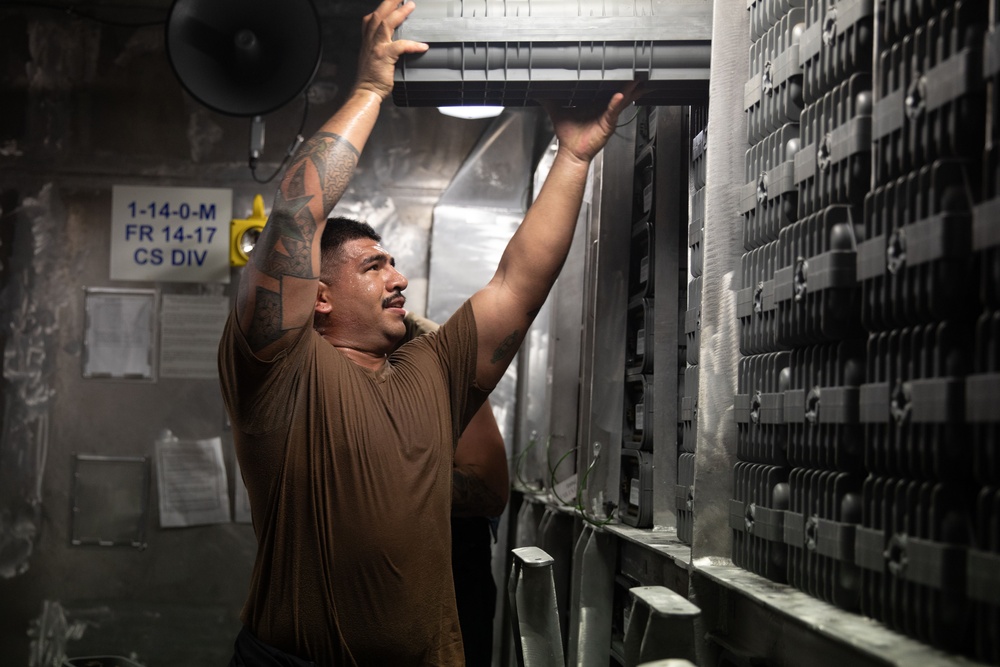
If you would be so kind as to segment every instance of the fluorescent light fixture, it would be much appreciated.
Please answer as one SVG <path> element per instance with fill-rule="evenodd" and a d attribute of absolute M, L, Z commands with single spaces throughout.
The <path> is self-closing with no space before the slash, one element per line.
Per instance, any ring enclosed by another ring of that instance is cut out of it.
<path fill-rule="evenodd" d="M 503 110 L 504 106 L 442 106 L 437 109 L 444 115 L 465 119 L 479 119 L 497 117 Z"/>

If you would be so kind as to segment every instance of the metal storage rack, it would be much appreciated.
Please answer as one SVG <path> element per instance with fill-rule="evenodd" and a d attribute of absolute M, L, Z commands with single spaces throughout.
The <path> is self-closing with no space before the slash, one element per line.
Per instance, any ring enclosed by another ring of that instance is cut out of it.
<path fill-rule="evenodd" d="M 519 494 L 518 524 L 536 522 L 537 506 L 562 517 L 547 522 L 575 539 L 570 570 L 555 581 L 566 589 L 566 654 L 573 665 L 629 664 L 628 631 L 637 587 L 662 586 L 685 596 L 700 608 L 697 665 L 1000 665 L 1000 459 L 997 455 L 1000 384 L 1000 174 L 996 149 L 1000 119 L 998 3 L 966 0 L 839 1 L 749 0 L 745 15 L 715 15 L 716 39 L 709 106 L 642 108 L 637 123 L 624 123 L 595 170 L 582 263 L 587 285 L 582 317 L 576 503 L 554 504 L 546 489 Z M 736 30 L 747 45 L 741 56 L 733 56 Z M 715 97 L 724 85 L 739 94 Z"/>

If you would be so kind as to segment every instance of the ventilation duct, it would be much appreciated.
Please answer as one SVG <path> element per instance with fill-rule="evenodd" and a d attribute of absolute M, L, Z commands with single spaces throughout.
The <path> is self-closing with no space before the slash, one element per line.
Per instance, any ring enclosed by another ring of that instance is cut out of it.
<path fill-rule="evenodd" d="M 474 293 L 489 282 L 509 241 L 524 217 L 531 195 L 532 163 L 540 117 L 536 110 L 506 110 L 490 124 L 434 207 L 432 227 L 427 304 L 427 317 L 442 323 Z M 514 362 L 489 397 L 501 432 L 509 447 L 515 440 L 515 416 L 518 364 Z"/>
<path fill-rule="evenodd" d="M 414 12 L 396 31 L 396 39 L 412 39 L 430 44 L 427 53 L 406 55 L 397 63 L 393 99 L 398 106 L 529 105 L 535 100 L 557 99 L 573 105 L 610 97 L 623 83 L 637 78 L 647 81 L 648 92 L 642 102 L 651 105 L 691 105 L 707 100 L 712 22 L 712 3 L 708 0 L 638 0 L 630 2 L 591 0 L 420 0 Z"/>

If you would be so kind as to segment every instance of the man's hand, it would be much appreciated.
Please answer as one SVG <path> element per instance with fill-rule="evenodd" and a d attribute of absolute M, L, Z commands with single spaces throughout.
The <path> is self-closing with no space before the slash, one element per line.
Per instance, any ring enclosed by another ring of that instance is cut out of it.
<path fill-rule="evenodd" d="M 395 65 L 400 56 L 406 53 L 421 53 L 430 48 L 427 44 L 410 40 L 392 40 L 392 35 L 415 8 L 414 2 L 410 1 L 400 5 L 398 0 L 384 0 L 375 11 L 363 18 L 362 47 L 359 56 L 358 71 L 356 89 L 372 91 L 384 100 L 390 95 L 393 87 Z"/>
<path fill-rule="evenodd" d="M 557 100 L 546 100 L 543 104 L 552 121 L 560 150 L 579 161 L 589 163 L 605 145 L 616 128 L 620 113 L 638 97 L 637 90 L 638 82 L 630 82 L 622 91 L 615 94 L 606 106 L 598 104 L 576 107 L 563 107 Z"/>

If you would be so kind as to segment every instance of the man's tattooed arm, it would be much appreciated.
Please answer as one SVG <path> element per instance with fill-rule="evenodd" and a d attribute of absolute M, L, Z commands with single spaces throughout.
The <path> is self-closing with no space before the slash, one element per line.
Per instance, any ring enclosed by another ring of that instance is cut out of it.
<path fill-rule="evenodd" d="M 349 141 L 332 132 L 319 132 L 301 147 L 287 171 L 277 192 L 272 212 L 252 254 L 252 268 L 243 278 L 249 285 L 241 285 L 238 297 L 238 311 L 241 315 L 241 325 L 253 350 L 258 352 L 279 341 L 289 331 L 309 325 L 316 287 L 304 287 L 301 281 L 314 281 L 319 275 L 318 254 L 313 250 L 329 213 L 346 190 L 359 158 L 359 152 Z"/>

